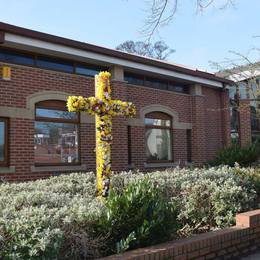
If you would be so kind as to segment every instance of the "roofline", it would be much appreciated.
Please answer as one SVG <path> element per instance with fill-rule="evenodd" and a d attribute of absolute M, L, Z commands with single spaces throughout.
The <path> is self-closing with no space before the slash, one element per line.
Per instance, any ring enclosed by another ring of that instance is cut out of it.
<path fill-rule="evenodd" d="M 0 43 L 4 42 L 4 32 L 15 34 L 22 36 L 28 37 L 43 41 L 57 44 L 75 48 L 100 54 L 106 55 L 112 57 L 120 58 L 126 60 L 140 63 L 153 66 L 178 72 L 187 74 L 193 76 L 199 77 L 224 83 L 227 84 L 233 84 L 233 81 L 215 75 L 210 73 L 198 70 L 194 70 L 165 62 L 140 56 L 119 51 L 87 43 L 74 40 L 41 32 L 12 25 L 6 23 L 0 22 Z"/>

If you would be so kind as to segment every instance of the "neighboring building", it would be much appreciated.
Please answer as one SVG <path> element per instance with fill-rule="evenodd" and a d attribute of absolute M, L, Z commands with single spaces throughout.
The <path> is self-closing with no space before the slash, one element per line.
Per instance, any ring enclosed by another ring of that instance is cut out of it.
<path fill-rule="evenodd" d="M 260 139 L 260 71 L 260 63 L 248 64 L 250 65 L 240 66 L 219 72 L 217 75 L 227 78 L 233 81 L 235 83 L 229 87 L 230 102 L 231 122 L 231 137 L 234 142 L 239 142 L 243 146 L 254 142 Z"/>
<path fill-rule="evenodd" d="M 116 171 L 131 169 L 151 170 L 174 166 L 178 164 L 184 165 L 189 163 L 200 164 L 214 157 L 217 150 L 230 142 L 230 115 L 228 110 L 229 100 L 227 86 L 231 81 L 209 73 L 166 62 L 129 54 L 14 26 L 0 23 L 0 64 L 3 72 L 0 81 L 0 176 L 8 180 L 24 180 L 42 178 L 64 172 L 95 171 L 95 131 L 94 118 L 86 114 L 68 113 L 65 106 L 68 95 L 94 96 L 95 92 L 93 76 L 103 70 L 109 70 L 112 74 L 112 97 L 133 102 L 137 108 L 136 118 L 128 119 L 123 117 L 113 118 L 112 169 Z"/>

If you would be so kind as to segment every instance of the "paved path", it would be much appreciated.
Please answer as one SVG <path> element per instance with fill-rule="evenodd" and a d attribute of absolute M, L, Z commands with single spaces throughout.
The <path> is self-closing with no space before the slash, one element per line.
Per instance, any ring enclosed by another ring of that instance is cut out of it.
<path fill-rule="evenodd" d="M 260 260 L 260 253 L 258 253 L 242 258 L 242 260 Z"/>

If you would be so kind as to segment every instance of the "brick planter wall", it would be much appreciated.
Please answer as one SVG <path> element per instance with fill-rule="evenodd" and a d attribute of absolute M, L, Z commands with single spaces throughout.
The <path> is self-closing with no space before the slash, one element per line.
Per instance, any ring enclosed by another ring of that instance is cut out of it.
<path fill-rule="evenodd" d="M 181 260 L 192 259 L 196 260 L 211 259 L 238 259 L 260 249 L 260 209 L 258 210 L 252 211 L 236 215 L 236 226 L 221 230 L 198 235 L 185 239 L 169 242 L 155 246 L 139 249 L 121 254 L 111 256 L 103 259 L 122 259 L 145 260 L 147 259 L 152 260 L 168 259 Z"/>

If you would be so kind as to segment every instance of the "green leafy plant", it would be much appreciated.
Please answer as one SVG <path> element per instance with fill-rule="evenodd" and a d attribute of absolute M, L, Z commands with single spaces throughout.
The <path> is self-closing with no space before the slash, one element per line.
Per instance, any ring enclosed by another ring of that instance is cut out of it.
<path fill-rule="evenodd" d="M 175 208 L 163 194 L 161 190 L 152 182 L 147 178 L 143 178 L 143 179 L 128 185 L 126 187 L 121 193 L 111 192 L 105 204 L 107 211 L 106 216 L 101 221 L 101 230 L 106 230 L 106 233 L 110 233 L 110 241 L 111 247 L 116 249 L 119 252 L 134 248 L 146 246 L 165 241 L 177 230 L 177 213 Z"/>
<path fill-rule="evenodd" d="M 256 162 L 258 159 L 260 155 L 260 147 L 258 143 L 259 142 L 251 144 L 245 147 L 241 147 L 237 144 L 233 144 L 220 150 L 217 154 L 216 158 L 212 161 L 209 162 L 210 165 L 225 165 L 234 166 L 236 162 L 237 163 L 242 166 L 249 166 Z"/>

